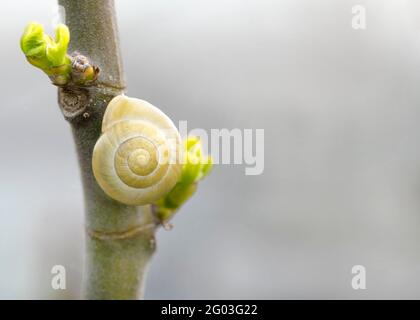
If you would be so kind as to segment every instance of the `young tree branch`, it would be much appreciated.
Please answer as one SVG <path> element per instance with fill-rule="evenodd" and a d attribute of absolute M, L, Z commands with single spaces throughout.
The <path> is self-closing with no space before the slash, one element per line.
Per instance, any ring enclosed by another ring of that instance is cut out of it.
<path fill-rule="evenodd" d="M 91 63 L 100 69 L 99 77 L 93 86 L 81 86 L 73 85 L 59 88 L 59 105 L 71 126 L 77 151 L 83 184 L 86 212 L 86 269 L 84 275 L 84 294 L 87 299 L 134 299 L 143 297 L 143 289 L 147 267 L 155 249 L 154 236 L 157 226 L 151 206 L 137 207 L 125 205 L 115 201 L 108 197 L 97 184 L 92 171 L 92 154 L 94 146 L 100 135 L 103 115 L 107 105 L 113 97 L 124 92 L 125 84 L 118 38 L 118 33 L 113 0 L 58 0 L 65 10 L 66 25 L 69 27 L 71 36 L 70 51 L 75 51 L 88 58 Z"/>

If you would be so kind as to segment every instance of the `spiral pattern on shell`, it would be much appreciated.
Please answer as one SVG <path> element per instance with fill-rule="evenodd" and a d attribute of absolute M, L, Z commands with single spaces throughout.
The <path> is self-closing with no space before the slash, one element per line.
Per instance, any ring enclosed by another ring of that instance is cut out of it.
<path fill-rule="evenodd" d="M 104 116 L 102 126 L 102 134 L 94 147 L 92 163 L 94 176 L 100 186 L 108 196 L 120 202 L 130 205 L 143 205 L 152 203 L 159 199 L 171 190 L 180 178 L 181 170 L 181 139 L 178 131 L 174 124 L 162 111 L 145 101 L 120 95 L 116 97 L 109 103 Z"/>

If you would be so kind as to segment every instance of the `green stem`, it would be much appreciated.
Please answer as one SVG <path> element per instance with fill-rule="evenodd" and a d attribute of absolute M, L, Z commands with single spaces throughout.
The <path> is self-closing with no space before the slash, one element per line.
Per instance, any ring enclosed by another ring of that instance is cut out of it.
<path fill-rule="evenodd" d="M 71 36 L 70 49 L 88 57 L 92 63 L 101 69 L 97 83 L 90 87 L 68 87 L 59 89 L 59 103 L 64 115 L 71 125 L 80 165 L 84 192 L 86 212 L 86 269 L 84 275 L 84 296 L 88 299 L 135 299 L 143 297 L 144 280 L 148 265 L 155 248 L 154 236 L 157 225 L 150 206 L 140 207 L 127 206 L 110 199 L 97 184 L 94 178 L 91 165 L 93 147 L 100 135 L 102 118 L 108 102 L 115 96 L 124 92 L 125 85 L 120 53 L 116 20 L 113 0 L 59 0 L 59 4 L 65 8 L 66 20 Z"/>

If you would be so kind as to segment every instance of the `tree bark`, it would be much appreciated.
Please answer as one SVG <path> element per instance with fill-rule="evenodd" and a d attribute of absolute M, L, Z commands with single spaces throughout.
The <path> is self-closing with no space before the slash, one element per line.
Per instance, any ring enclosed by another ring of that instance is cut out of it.
<path fill-rule="evenodd" d="M 155 248 L 154 236 L 157 225 L 150 206 L 138 207 L 124 205 L 109 198 L 98 185 L 93 175 L 91 162 L 93 149 L 101 133 L 101 125 L 104 112 L 109 101 L 115 96 L 124 93 L 125 84 L 120 52 L 116 19 L 113 0 L 58 0 L 65 10 L 65 22 L 69 28 L 71 37 L 70 50 L 76 51 L 85 56 L 100 69 L 99 78 L 93 86 L 85 87 L 71 87 L 59 88 L 59 105 L 65 117 L 70 123 L 76 147 L 83 183 L 86 217 L 86 263 L 84 275 L 84 297 L 88 299 L 133 299 L 142 298 L 144 293 L 144 283 L 148 265 Z"/>

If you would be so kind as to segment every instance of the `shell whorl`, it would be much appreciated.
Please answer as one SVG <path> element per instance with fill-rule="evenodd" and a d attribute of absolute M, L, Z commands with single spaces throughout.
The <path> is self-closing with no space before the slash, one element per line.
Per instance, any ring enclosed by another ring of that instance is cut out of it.
<path fill-rule="evenodd" d="M 179 179 L 181 172 L 181 139 L 178 131 L 174 124 L 162 111 L 145 101 L 120 95 L 114 98 L 107 107 L 102 124 L 102 134 L 94 147 L 92 163 L 94 176 L 100 186 L 108 196 L 120 202 L 131 205 L 143 205 L 152 203 L 159 199 L 172 189 Z"/>

